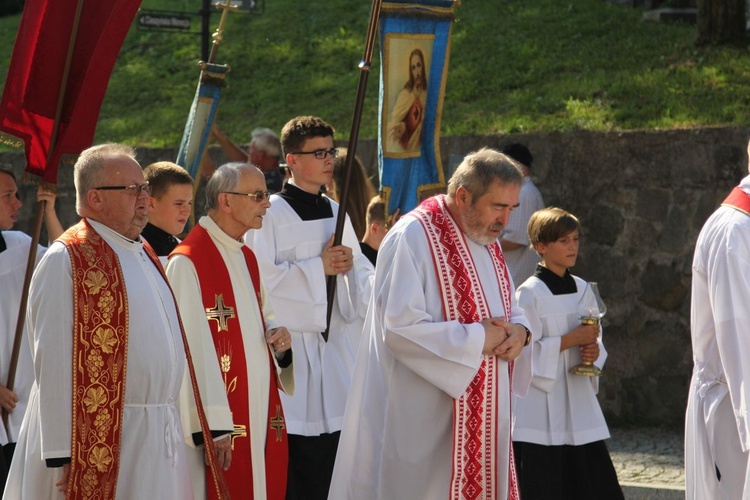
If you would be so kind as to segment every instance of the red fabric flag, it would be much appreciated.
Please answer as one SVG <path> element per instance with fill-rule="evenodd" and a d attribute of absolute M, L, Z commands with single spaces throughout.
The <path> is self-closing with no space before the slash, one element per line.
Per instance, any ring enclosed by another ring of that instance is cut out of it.
<path fill-rule="evenodd" d="M 26 0 L 0 105 L 0 130 L 24 140 L 27 163 L 26 172 L 50 184 L 56 184 L 58 165 L 63 154 L 78 154 L 92 144 L 98 116 L 110 76 L 122 44 L 142 0 Z M 63 81 L 64 67 L 74 29 L 75 13 L 79 2 L 84 3 L 75 39 L 75 43 L 56 141 L 49 155 L 56 109 Z"/>

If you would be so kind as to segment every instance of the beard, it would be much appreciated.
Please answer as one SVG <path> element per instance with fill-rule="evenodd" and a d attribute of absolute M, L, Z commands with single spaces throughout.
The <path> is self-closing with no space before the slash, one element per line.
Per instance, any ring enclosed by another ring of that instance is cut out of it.
<path fill-rule="evenodd" d="M 498 237 L 490 233 L 490 231 L 496 231 L 500 232 L 505 227 L 499 223 L 484 227 L 479 219 L 479 215 L 476 209 L 472 205 L 463 216 L 464 233 L 468 238 L 478 244 L 486 246 L 495 243 Z"/>

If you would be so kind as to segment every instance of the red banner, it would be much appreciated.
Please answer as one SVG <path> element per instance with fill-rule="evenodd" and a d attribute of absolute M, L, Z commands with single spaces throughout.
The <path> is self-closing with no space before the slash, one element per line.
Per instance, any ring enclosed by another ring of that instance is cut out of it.
<path fill-rule="evenodd" d="M 24 140 L 27 163 L 26 172 L 50 184 L 56 184 L 58 165 L 63 154 L 78 154 L 92 144 L 99 113 L 109 79 L 122 44 L 142 0 L 26 0 L 0 104 L 0 130 Z M 66 86 L 60 122 L 55 143 L 51 145 L 56 112 L 61 89 Z M 63 82 L 66 61 L 73 37 L 75 41 L 67 81 Z M 79 3 L 83 6 L 77 28 L 74 21 Z"/>

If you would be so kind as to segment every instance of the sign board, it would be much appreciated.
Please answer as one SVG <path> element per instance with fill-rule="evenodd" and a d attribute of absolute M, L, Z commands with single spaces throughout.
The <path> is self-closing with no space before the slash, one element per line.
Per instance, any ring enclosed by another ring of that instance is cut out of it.
<path fill-rule="evenodd" d="M 175 12 L 152 10 L 146 10 L 142 9 L 138 12 L 136 23 L 139 29 L 167 31 L 189 31 L 191 27 L 191 14 L 184 12 Z"/>

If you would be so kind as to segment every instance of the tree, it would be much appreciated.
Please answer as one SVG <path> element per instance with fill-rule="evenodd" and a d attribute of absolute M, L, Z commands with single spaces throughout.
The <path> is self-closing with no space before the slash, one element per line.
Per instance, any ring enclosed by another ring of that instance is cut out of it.
<path fill-rule="evenodd" d="M 698 0 L 698 16 L 697 20 L 698 28 L 697 43 L 702 44 L 709 43 L 714 44 L 741 43 L 745 41 L 746 26 L 745 7 L 745 0 Z"/>

